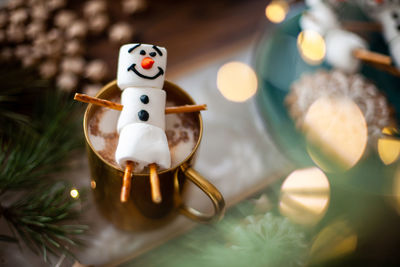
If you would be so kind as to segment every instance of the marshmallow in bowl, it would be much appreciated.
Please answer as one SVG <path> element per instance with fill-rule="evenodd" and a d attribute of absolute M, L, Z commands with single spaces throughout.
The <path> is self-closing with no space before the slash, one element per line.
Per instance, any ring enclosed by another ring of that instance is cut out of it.
<path fill-rule="evenodd" d="M 343 30 L 339 29 L 333 29 L 328 32 L 325 37 L 326 47 L 326 58 L 327 62 L 336 68 L 349 73 L 353 73 L 357 71 L 361 62 L 353 54 L 354 50 L 359 49 L 367 49 L 367 44 L 362 38 L 355 34 L 348 31 Z"/>

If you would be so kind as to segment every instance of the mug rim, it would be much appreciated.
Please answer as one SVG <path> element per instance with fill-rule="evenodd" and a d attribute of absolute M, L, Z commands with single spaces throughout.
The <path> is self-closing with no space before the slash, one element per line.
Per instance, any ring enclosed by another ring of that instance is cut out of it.
<path fill-rule="evenodd" d="M 88 115 L 89 113 L 95 105 L 93 104 L 88 104 L 85 111 L 84 115 L 83 124 L 85 139 L 85 141 L 90 148 L 100 160 L 104 163 L 109 167 L 123 173 L 125 171 L 119 167 L 117 167 L 106 160 L 99 154 L 97 150 L 95 150 L 90 140 L 88 130 Z M 191 159 L 196 152 L 200 144 L 202 138 L 203 132 L 203 122 L 200 110 L 197 115 L 199 122 L 199 135 L 196 144 L 189 155 L 183 160 L 176 165 L 164 170 L 157 172 L 159 174 L 167 173 L 181 166 L 185 163 Z M 176 84 L 165 79 L 163 89 L 166 84 L 172 87 L 176 88 L 187 98 L 194 104 L 197 104 L 190 95 L 186 91 Z M 113 80 L 105 85 L 95 96 L 99 98 L 105 91 L 114 86 L 120 89 L 117 84 L 117 80 Z M 149 173 L 137 173 L 133 172 L 133 176 L 149 176 Z"/>

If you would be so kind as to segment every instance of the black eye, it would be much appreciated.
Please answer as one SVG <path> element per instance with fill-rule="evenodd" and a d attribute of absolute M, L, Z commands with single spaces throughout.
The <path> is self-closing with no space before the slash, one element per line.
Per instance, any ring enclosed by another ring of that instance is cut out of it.
<path fill-rule="evenodd" d="M 146 55 L 146 52 L 143 50 L 141 50 L 140 53 L 142 55 Z"/>
<path fill-rule="evenodd" d="M 155 57 L 156 56 L 156 52 L 152 52 L 148 54 L 152 57 Z"/>
<path fill-rule="evenodd" d="M 392 18 L 396 19 L 397 17 L 398 19 L 398 14 L 395 12 L 392 13 Z"/>

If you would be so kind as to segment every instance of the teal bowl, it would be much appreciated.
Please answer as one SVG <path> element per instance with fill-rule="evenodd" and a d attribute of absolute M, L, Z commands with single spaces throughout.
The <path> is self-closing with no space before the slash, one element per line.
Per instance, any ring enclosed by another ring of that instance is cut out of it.
<path fill-rule="evenodd" d="M 292 119 L 289 114 L 284 100 L 290 89 L 291 84 L 298 79 L 305 73 L 312 73 L 319 69 L 330 69 L 329 65 L 325 63 L 315 66 L 307 64 L 301 57 L 297 48 L 297 37 L 300 32 L 299 19 L 305 7 L 299 5 L 290 12 L 285 22 L 277 25 L 269 24 L 259 41 L 256 50 L 254 62 L 259 81 L 259 89 L 256 96 L 257 109 L 265 124 L 267 131 L 283 154 L 297 167 L 313 166 L 314 164 L 307 152 L 304 136 L 297 130 Z M 363 64 L 360 71 L 365 77 L 375 83 L 380 90 L 387 96 L 388 101 L 395 111 L 396 120 L 400 122 L 400 79 L 368 65 Z M 365 187 L 365 178 L 353 178 L 361 176 L 359 172 L 369 172 L 367 176 L 371 176 L 371 182 L 366 183 L 368 188 L 376 188 L 376 180 L 373 175 L 383 175 L 387 170 L 380 161 L 377 155 L 366 156 L 350 171 L 340 174 L 338 180 L 346 180 L 346 183 L 354 184 L 358 188 L 362 182 L 361 188 Z M 370 50 L 388 54 L 388 49 L 380 34 L 375 33 L 370 36 Z M 347 180 L 346 176 L 352 176 L 351 182 Z"/>

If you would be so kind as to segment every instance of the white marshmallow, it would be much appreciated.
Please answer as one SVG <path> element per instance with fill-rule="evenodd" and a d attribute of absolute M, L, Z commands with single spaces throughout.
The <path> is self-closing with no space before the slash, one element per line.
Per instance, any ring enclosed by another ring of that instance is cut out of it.
<path fill-rule="evenodd" d="M 367 49 L 367 44 L 362 38 L 355 34 L 348 31 L 343 30 L 339 29 L 334 29 L 327 32 L 325 39 L 326 45 L 326 61 L 334 67 L 342 70 L 349 73 L 356 72 L 360 65 L 360 60 L 356 58 L 353 54 L 354 50 L 359 48 L 363 49 Z"/>
<path fill-rule="evenodd" d="M 383 9 L 377 13 L 376 18 L 381 24 L 383 29 L 383 34 L 386 41 L 389 47 L 390 52 L 396 66 L 400 68 L 400 5 L 393 5 Z"/>
<path fill-rule="evenodd" d="M 339 23 L 337 19 L 336 15 L 330 7 L 326 5 L 322 4 L 317 4 L 313 6 L 301 16 L 300 21 L 300 27 L 304 30 L 310 30 L 318 32 L 320 35 L 324 36 L 328 30 L 339 27 Z"/>
<path fill-rule="evenodd" d="M 311 7 L 314 6 L 323 4 L 322 0 L 305 0 L 306 5 Z"/>
<path fill-rule="evenodd" d="M 121 103 L 123 106 L 118 122 L 117 129 L 119 133 L 126 125 L 133 123 L 146 123 L 160 128 L 165 131 L 165 113 L 166 93 L 163 89 L 147 88 L 133 88 L 131 87 L 124 90 L 121 95 Z M 147 112 L 148 116 L 148 120 L 142 120 L 139 114 L 141 112 Z M 144 98 L 142 102 L 141 98 Z"/>
<path fill-rule="evenodd" d="M 120 48 L 118 61 L 117 84 L 121 90 L 129 87 L 162 88 L 164 83 L 167 58 L 167 51 L 165 48 L 147 44 L 137 44 L 133 43 L 124 45 Z M 148 58 L 155 61 L 149 69 L 148 64 L 146 68 L 142 63 L 145 58 Z"/>
<path fill-rule="evenodd" d="M 389 44 L 389 49 L 392 56 L 394 62 L 398 69 L 399 67 L 400 69 L 400 36 L 397 38 L 392 40 Z"/>
<path fill-rule="evenodd" d="M 392 40 L 400 35 L 400 31 L 397 26 L 400 26 L 400 6 L 391 6 L 393 7 L 383 9 L 378 13 L 377 14 L 377 19 L 381 24 L 383 28 L 383 34 L 385 38 L 388 43 Z"/>
<path fill-rule="evenodd" d="M 120 133 L 118 146 L 115 155 L 116 162 L 124 169 L 126 165 L 126 161 L 133 161 L 137 163 L 135 167 L 135 172 L 143 170 L 144 167 L 152 163 L 155 163 L 163 169 L 168 169 L 171 165 L 171 158 L 167 139 L 164 131 L 158 127 L 144 123 L 132 123 L 124 127 Z"/>

